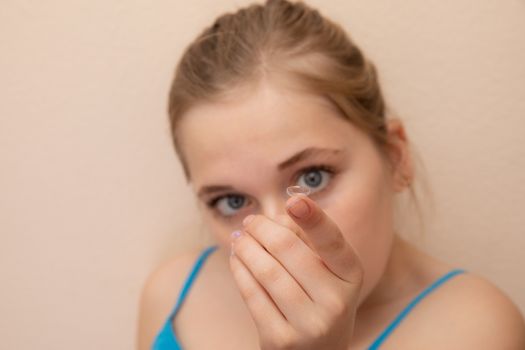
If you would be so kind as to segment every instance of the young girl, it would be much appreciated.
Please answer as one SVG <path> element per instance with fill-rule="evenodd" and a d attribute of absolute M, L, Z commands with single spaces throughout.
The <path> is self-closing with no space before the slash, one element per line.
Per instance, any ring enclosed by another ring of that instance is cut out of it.
<path fill-rule="evenodd" d="M 394 225 L 395 200 L 402 191 L 412 190 L 415 173 L 408 139 L 401 121 L 387 112 L 374 67 L 339 26 L 302 2 L 269 0 L 263 5 L 256 4 L 221 16 L 190 45 L 179 63 L 170 93 L 169 110 L 174 145 L 199 204 L 202 217 L 217 243 L 176 257 L 150 275 L 142 295 L 138 337 L 139 349 L 213 349 L 217 350 L 286 349 L 308 350 L 377 349 L 525 349 L 525 325 L 519 310 L 496 286 L 479 276 L 433 258 L 405 240 Z M 291 185 L 310 194 L 286 194 Z"/>

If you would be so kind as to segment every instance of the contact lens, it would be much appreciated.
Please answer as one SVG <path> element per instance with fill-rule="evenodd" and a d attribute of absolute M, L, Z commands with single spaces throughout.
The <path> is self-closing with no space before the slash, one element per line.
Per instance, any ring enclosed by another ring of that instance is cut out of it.
<path fill-rule="evenodd" d="M 310 189 L 306 187 L 300 186 L 288 186 L 286 190 L 288 195 L 290 196 L 297 195 L 306 195 L 310 194 Z"/>

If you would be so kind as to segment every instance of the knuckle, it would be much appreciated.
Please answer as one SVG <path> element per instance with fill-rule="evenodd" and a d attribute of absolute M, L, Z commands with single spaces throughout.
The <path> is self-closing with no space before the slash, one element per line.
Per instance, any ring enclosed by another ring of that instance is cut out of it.
<path fill-rule="evenodd" d="M 344 301 L 343 297 L 342 299 L 338 294 L 327 295 L 326 298 L 325 305 L 330 315 L 335 316 L 341 316 L 347 313 L 348 309 L 348 304 Z"/>
<path fill-rule="evenodd" d="M 241 286 L 243 287 L 239 287 L 240 292 L 244 300 L 245 299 L 248 303 L 252 303 L 252 302 L 256 297 L 258 293 L 257 289 L 253 287 Z"/>
<path fill-rule="evenodd" d="M 272 252 L 278 254 L 290 251 L 295 245 L 297 241 L 297 237 L 294 236 L 285 232 L 283 234 L 277 235 L 273 239 L 269 240 L 268 245 L 268 249 Z"/>
<path fill-rule="evenodd" d="M 261 280 L 261 281 L 269 283 L 273 283 L 280 279 L 281 274 L 281 270 L 277 266 L 272 264 L 272 265 L 265 266 L 261 267 L 256 271 L 257 279 Z"/>
<path fill-rule="evenodd" d="M 309 324 L 307 332 L 312 339 L 320 339 L 324 338 L 329 334 L 330 330 L 330 328 L 328 322 L 325 322 L 322 318 L 317 316 L 312 319 Z"/>
<path fill-rule="evenodd" d="M 343 250 L 344 246 L 347 243 L 340 239 L 332 239 L 334 240 L 329 240 L 329 241 L 325 243 L 325 247 L 324 248 L 328 251 L 339 251 Z"/>
<path fill-rule="evenodd" d="M 277 331 L 279 332 L 275 332 L 272 340 L 273 346 L 276 349 L 283 350 L 287 350 L 294 349 L 296 346 L 296 337 L 291 332 L 287 331 Z"/>

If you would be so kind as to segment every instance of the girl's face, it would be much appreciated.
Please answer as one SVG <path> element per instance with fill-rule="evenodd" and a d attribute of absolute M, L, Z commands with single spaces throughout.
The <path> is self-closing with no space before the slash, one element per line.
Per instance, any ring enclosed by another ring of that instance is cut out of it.
<path fill-rule="evenodd" d="M 247 97 L 241 96 L 233 102 L 202 104 L 189 110 L 179 125 L 177 132 L 191 178 L 191 182 L 207 227 L 225 251 L 229 251 L 230 233 L 241 226 L 243 218 L 250 214 L 262 214 L 278 222 L 293 222 L 286 219 L 285 203 L 288 197 L 285 189 L 293 184 L 310 187 L 310 195 L 339 227 L 343 235 L 362 260 L 365 276 L 362 292 L 366 296 L 382 275 L 390 253 L 393 236 L 393 196 L 396 190 L 385 162 L 369 137 L 340 116 L 333 105 L 320 96 L 300 93 L 264 84 Z"/>

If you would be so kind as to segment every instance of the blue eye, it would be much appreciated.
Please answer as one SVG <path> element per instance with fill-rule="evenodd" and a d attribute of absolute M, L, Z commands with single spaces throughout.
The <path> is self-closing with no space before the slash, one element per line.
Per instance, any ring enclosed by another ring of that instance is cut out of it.
<path fill-rule="evenodd" d="M 312 194 L 319 191 L 326 187 L 330 179 L 334 172 L 329 168 L 325 166 L 315 166 L 305 169 L 299 177 L 297 182 L 297 186 L 298 185 L 309 188 Z"/>
<path fill-rule="evenodd" d="M 212 200 L 208 203 L 209 206 L 214 208 L 219 211 L 221 215 L 226 217 L 233 216 L 243 205 L 246 201 L 245 197 L 241 195 L 233 194 L 227 194 L 229 195 L 224 195 L 216 198 Z"/>
<path fill-rule="evenodd" d="M 325 165 L 317 165 L 301 169 L 298 173 L 300 175 L 295 177 L 295 184 L 310 188 L 312 194 L 316 192 L 319 192 L 327 186 L 333 176 L 336 172 L 335 169 Z M 216 197 L 207 203 L 208 207 L 212 208 L 220 217 L 230 221 L 245 205 L 247 201 L 246 196 L 231 193 Z"/>

